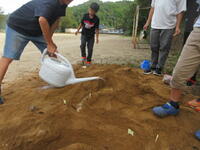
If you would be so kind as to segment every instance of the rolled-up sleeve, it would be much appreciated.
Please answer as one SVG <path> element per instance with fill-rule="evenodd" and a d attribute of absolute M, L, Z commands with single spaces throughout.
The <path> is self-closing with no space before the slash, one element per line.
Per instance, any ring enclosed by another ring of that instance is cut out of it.
<path fill-rule="evenodd" d="M 177 11 L 177 15 L 178 14 L 187 10 L 187 1 L 185 0 L 176 0 Z"/>

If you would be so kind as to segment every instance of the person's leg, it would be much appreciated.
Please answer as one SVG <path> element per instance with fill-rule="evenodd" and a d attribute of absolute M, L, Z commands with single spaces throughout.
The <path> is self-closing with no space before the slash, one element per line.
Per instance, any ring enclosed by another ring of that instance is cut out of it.
<path fill-rule="evenodd" d="M 165 64 L 168 57 L 168 56 L 171 46 L 174 30 L 175 29 L 164 29 L 166 30 L 161 30 L 160 39 L 160 46 L 159 57 L 157 67 L 155 74 L 156 75 L 161 75 Z"/>
<path fill-rule="evenodd" d="M 39 36 L 41 37 L 31 37 L 31 40 L 34 44 L 40 51 L 42 54 L 43 52 L 47 47 L 46 41 L 45 41 L 43 36 Z"/>
<path fill-rule="evenodd" d="M 187 86 L 191 86 L 195 84 L 196 80 L 197 73 L 195 73 L 187 82 Z M 183 45 L 184 46 L 188 38 L 191 33 L 192 32 L 184 32 L 184 36 Z"/>
<path fill-rule="evenodd" d="M 80 46 L 82 59 L 86 59 L 86 45 L 87 41 L 86 36 L 82 35 L 81 36 L 81 45 Z"/>
<path fill-rule="evenodd" d="M 87 47 L 88 51 L 87 61 L 89 64 L 92 60 L 93 51 L 94 43 L 94 37 L 88 39 Z"/>
<path fill-rule="evenodd" d="M 150 43 L 152 54 L 151 53 L 152 64 L 152 68 L 155 69 L 158 63 L 159 54 L 160 44 L 160 30 L 156 29 L 151 29 L 150 36 Z"/>
<path fill-rule="evenodd" d="M 162 106 L 153 108 L 153 112 L 158 116 L 163 117 L 170 115 L 176 115 L 179 111 L 179 103 L 181 99 L 181 95 L 183 90 L 185 90 L 186 84 L 186 80 L 190 77 L 199 69 L 200 63 L 200 38 L 199 40 L 200 34 L 200 29 L 196 29 L 196 27 L 189 37 L 184 47 L 180 57 L 176 66 L 173 73 L 173 77 L 171 82 L 172 92 L 171 90 L 170 100 L 168 103 Z"/>
<path fill-rule="evenodd" d="M 173 78 L 171 82 L 171 87 L 174 89 L 186 90 L 186 85 L 187 81 L 186 80 L 192 76 L 198 71 L 200 64 L 200 38 L 199 40 L 200 34 L 200 29 L 195 28 L 193 32 L 190 35 L 184 47 L 180 57 L 173 72 Z M 171 97 L 172 100 L 175 101 L 180 101 L 180 98 L 181 92 L 178 91 L 180 90 L 175 90 L 178 92 L 172 92 Z"/>
<path fill-rule="evenodd" d="M 12 61 L 13 59 L 2 57 L 0 60 L 0 96 L 1 94 L 1 87 L 2 81 L 7 71 L 9 65 Z"/>
<path fill-rule="evenodd" d="M 18 33 L 12 29 L 8 27 L 6 27 L 6 37 L 4 49 L 3 53 L 3 57 L 0 60 L 0 86 L 1 86 L 3 79 L 6 73 L 10 63 L 14 60 L 19 60 L 24 48 L 27 44 L 29 41 L 26 37 Z M 0 94 L 1 96 L 1 92 Z"/>

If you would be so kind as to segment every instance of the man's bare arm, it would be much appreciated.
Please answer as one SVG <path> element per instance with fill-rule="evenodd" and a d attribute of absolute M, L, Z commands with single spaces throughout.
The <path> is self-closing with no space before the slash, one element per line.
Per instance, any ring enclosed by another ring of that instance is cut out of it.
<path fill-rule="evenodd" d="M 176 17 L 177 19 L 176 27 L 174 35 L 175 36 L 179 35 L 181 32 L 180 28 L 181 24 L 183 18 L 184 12 L 179 13 Z"/>
<path fill-rule="evenodd" d="M 46 18 L 44 17 L 39 17 L 39 23 L 44 37 L 47 43 L 47 46 L 48 52 L 52 54 L 53 53 L 57 51 L 57 47 L 54 43 L 52 39 L 52 35 L 51 28 Z"/>
<path fill-rule="evenodd" d="M 145 25 L 144 26 L 144 30 L 147 30 L 149 25 L 150 25 L 153 17 L 154 12 L 154 8 L 152 7 L 151 7 L 147 21 Z"/>
<path fill-rule="evenodd" d="M 57 29 L 58 29 L 60 21 L 60 18 L 58 18 L 53 25 L 52 24 L 50 31 L 51 29 L 51 31 L 52 37 L 53 35 L 56 30 Z"/>

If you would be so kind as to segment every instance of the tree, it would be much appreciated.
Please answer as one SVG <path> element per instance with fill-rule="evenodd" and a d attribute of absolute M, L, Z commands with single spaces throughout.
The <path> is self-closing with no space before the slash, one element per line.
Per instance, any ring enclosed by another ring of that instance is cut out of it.
<path fill-rule="evenodd" d="M 3 11 L 1 7 L 0 8 L 0 30 L 5 28 L 6 21 L 6 17 L 3 13 Z"/>
<path fill-rule="evenodd" d="M 77 27 L 78 24 L 75 19 L 73 15 L 72 10 L 71 8 L 68 8 L 67 12 L 65 17 L 62 17 L 59 29 L 61 33 L 62 32 L 65 32 L 65 29 L 68 28 L 73 28 Z"/>
<path fill-rule="evenodd" d="M 100 6 L 100 10 L 97 15 L 100 19 L 100 24 L 110 28 L 121 29 L 123 29 L 127 35 L 131 35 L 132 31 L 133 21 L 133 15 L 137 5 L 140 5 L 140 7 L 145 7 L 150 6 L 150 0 L 135 0 L 133 1 L 125 0 L 117 2 L 103 2 L 99 0 L 90 0 L 80 5 L 72 7 L 67 9 L 67 16 L 62 18 L 60 26 L 60 31 L 62 31 L 62 32 L 67 28 L 73 28 L 77 26 L 80 22 L 84 14 L 87 13 L 91 3 L 93 2 L 97 2 Z M 139 19 L 139 30 L 141 30 L 145 22 L 148 15 L 148 10 L 142 10 Z"/>

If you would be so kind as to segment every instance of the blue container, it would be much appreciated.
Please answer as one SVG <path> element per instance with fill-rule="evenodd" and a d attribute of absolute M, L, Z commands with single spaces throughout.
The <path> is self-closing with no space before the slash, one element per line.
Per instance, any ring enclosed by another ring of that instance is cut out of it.
<path fill-rule="evenodd" d="M 148 60 L 144 60 L 141 64 L 141 69 L 144 69 L 142 70 L 147 71 L 151 69 L 151 62 Z"/>

